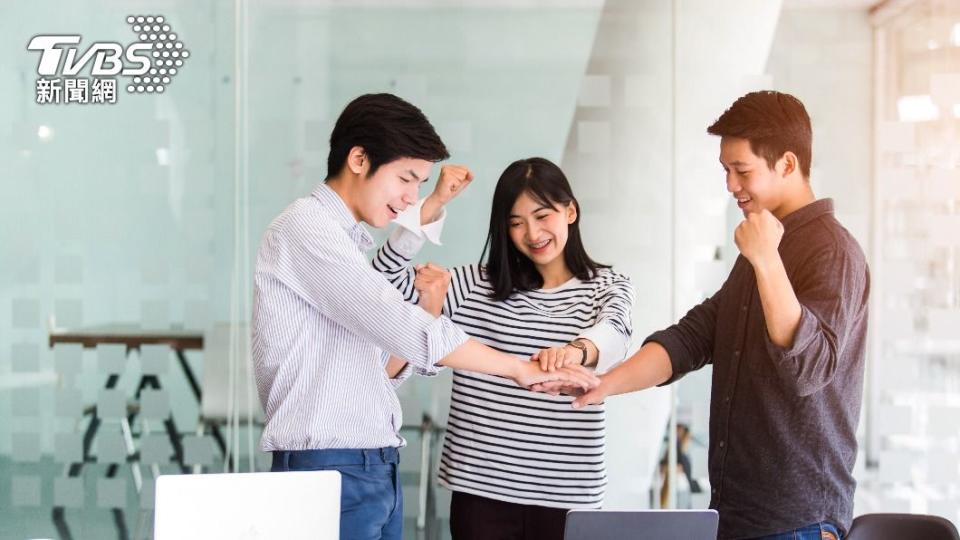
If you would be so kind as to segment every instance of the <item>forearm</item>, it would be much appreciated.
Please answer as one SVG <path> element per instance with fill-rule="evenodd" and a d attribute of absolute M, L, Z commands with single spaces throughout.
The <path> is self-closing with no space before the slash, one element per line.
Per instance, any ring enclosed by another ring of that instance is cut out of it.
<path fill-rule="evenodd" d="M 442 211 L 444 205 L 440 202 L 433 195 L 429 195 L 424 201 L 420 211 L 420 216 L 421 224 L 424 225 L 435 222 L 440 218 Z"/>
<path fill-rule="evenodd" d="M 772 343 L 787 348 L 792 346 L 802 313 L 801 306 L 790 282 L 780 257 L 776 256 L 763 263 L 755 264 L 754 268 L 768 335 Z"/>
<path fill-rule="evenodd" d="M 389 359 L 385 368 L 389 378 L 393 379 L 397 377 L 403 370 L 407 366 L 407 362 L 395 356 L 391 355 Z"/>
<path fill-rule="evenodd" d="M 648 342 L 629 358 L 606 374 L 602 376 L 604 391 L 605 395 L 617 395 L 646 389 L 668 381 L 673 376 L 673 369 L 669 355 L 664 347 L 655 342 Z"/>
<path fill-rule="evenodd" d="M 521 360 L 487 346 L 470 337 L 463 345 L 458 347 L 437 363 L 447 367 L 512 378 L 516 378 L 521 368 Z"/>

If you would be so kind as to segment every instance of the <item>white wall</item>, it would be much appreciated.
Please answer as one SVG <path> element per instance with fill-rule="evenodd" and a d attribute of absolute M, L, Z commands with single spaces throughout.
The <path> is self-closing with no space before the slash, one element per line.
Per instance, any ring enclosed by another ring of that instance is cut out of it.
<path fill-rule="evenodd" d="M 871 203 L 872 117 L 872 70 L 873 34 L 865 9 L 791 9 L 782 13 L 767 65 L 774 89 L 795 95 L 805 104 L 812 121 L 814 137 L 811 182 L 817 197 L 834 197 L 838 218 L 857 239 L 866 252 L 869 248 L 868 226 Z"/>
<path fill-rule="evenodd" d="M 762 72 L 781 3 L 769 0 L 646 2 L 611 0 L 605 3 L 562 160 L 583 206 L 585 243 L 597 258 L 632 277 L 638 294 L 634 315 L 636 346 L 651 332 L 668 325 L 719 285 L 726 267 L 724 261 L 714 261 L 717 246 L 726 242 L 725 192 L 717 161 L 718 142 L 705 134 L 706 127 L 745 89 L 752 89 Z M 669 389 L 656 389 L 608 400 L 608 507 L 646 507 L 652 475 L 658 460 L 669 411 Z M 709 371 L 694 375 L 692 398 L 702 405 L 709 401 Z M 686 380 L 676 387 L 682 396 L 690 383 Z M 750 20 L 750 32 L 743 31 L 744 20 Z M 671 53 L 676 36 L 676 65 Z M 698 427 L 706 432 L 706 415 Z"/>

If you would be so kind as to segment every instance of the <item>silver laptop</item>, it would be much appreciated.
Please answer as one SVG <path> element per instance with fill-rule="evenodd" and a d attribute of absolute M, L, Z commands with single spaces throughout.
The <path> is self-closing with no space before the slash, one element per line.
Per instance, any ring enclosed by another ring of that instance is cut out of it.
<path fill-rule="evenodd" d="M 718 513 L 714 510 L 652 510 L 630 511 L 608 510 L 570 510 L 567 515 L 564 540 L 713 540 L 717 539 Z"/>
<path fill-rule="evenodd" d="M 184 540 L 197 539 L 264 540 L 285 539 L 339 540 L 339 528 L 341 479 L 338 471 L 310 471 L 303 472 L 208 474 L 162 475 L 156 481 L 154 540 Z"/>

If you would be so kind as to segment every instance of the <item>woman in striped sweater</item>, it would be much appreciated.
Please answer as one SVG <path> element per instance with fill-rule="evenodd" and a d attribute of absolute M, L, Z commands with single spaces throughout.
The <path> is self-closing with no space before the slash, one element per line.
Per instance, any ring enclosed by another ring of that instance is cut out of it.
<path fill-rule="evenodd" d="M 546 370 L 579 363 L 603 371 L 624 358 L 630 337 L 633 290 L 628 278 L 592 260 L 583 247 L 579 228 L 580 208 L 562 171 L 547 159 L 533 158 L 513 162 L 501 175 L 494 193 L 484 264 L 454 267 L 442 311 L 472 337 L 498 350 L 540 362 Z M 450 524 L 454 540 L 562 539 L 566 510 L 601 507 L 605 488 L 605 422 L 603 405 L 571 409 L 572 398 L 532 392 L 500 377 L 459 370 L 454 372 L 451 403 L 438 480 L 453 491 Z M 414 230 L 437 219 L 441 207 L 470 181 L 471 173 L 463 167 L 445 166 L 434 192 L 422 204 L 419 224 L 398 226 L 372 261 L 411 301 L 417 301 L 416 272 L 411 263 L 423 242 L 424 230 Z"/>

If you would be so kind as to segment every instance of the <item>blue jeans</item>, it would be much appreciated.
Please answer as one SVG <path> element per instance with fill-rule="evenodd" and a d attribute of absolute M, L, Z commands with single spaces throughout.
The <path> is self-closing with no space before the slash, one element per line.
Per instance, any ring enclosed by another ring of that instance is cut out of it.
<path fill-rule="evenodd" d="M 374 449 L 335 449 L 273 452 L 272 472 L 322 470 L 335 470 L 341 473 L 341 499 L 340 540 L 398 540 L 402 539 L 403 519 L 403 501 L 399 476 L 399 457 L 398 448 Z"/>
<path fill-rule="evenodd" d="M 820 522 L 797 529 L 756 538 L 756 540 L 840 540 L 841 536 L 836 526 L 828 522 Z M 832 538 L 824 534 L 833 534 Z"/>

